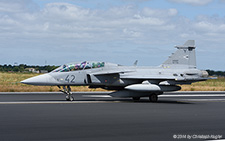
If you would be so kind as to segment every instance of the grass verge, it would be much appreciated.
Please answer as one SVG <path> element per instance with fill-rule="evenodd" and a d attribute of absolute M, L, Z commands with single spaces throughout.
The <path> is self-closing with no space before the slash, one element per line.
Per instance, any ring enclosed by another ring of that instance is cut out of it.
<path fill-rule="evenodd" d="M 0 72 L 0 92 L 54 92 L 59 91 L 58 87 L 54 86 L 34 86 L 30 85 L 22 84 L 19 82 L 21 81 L 28 78 L 39 75 L 40 74 L 28 73 L 6 73 Z M 219 78 L 215 80 L 210 80 L 199 82 L 194 83 L 191 85 L 182 85 L 182 90 L 180 91 L 225 91 L 225 78 Z M 71 87 L 72 91 L 106 91 L 104 90 L 99 88 L 97 89 L 89 89 L 88 86 L 73 86 Z"/>

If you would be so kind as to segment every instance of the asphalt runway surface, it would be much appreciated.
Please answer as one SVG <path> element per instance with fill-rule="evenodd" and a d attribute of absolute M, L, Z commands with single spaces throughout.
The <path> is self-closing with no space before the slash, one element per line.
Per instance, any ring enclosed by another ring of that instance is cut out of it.
<path fill-rule="evenodd" d="M 94 140 L 141 140 L 209 140 L 225 138 L 225 92 L 190 92 L 168 93 L 159 97 L 159 101 L 156 103 L 149 102 L 148 98 L 142 98 L 140 101 L 136 102 L 129 98 L 114 98 L 110 97 L 105 93 L 96 92 L 90 93 L 74 93 L 75 102 L 65 101 L 65 95 L 58 93 L 49 93 L 0 93 L 0 140 L 24 141 L 29 140 L 55 141 Z"/>

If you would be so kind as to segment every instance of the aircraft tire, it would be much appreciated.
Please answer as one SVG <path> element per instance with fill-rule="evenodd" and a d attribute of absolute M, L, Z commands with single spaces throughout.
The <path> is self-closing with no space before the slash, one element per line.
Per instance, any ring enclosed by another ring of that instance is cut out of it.
<path fill-rule="evenodd" d="M 139 101 L 140 99 L 140 97 L 133 97 L 131 98 L 135 101 Z"/>
<path fill-rule="evenodd" d="M 74 97 L 72 96 L 66 96 L 66 101 L 74 101 Z"/>
<path fill-rule="evenodd" d="M 74 101 L 74 97 L 72 95 L 69 100 L 72 101 Z"/>
<path fill-rule="evenodd" d="M 152 102 L 157 102 L 158 100 L 158 96 L 155 94 L 151 94 L 153 95 L 149 96 L 149 100 Z"/>
<path fill-rule="evenodd" d="M 69 96 L 66 96 L 66 101 L 69 101 Z"/>

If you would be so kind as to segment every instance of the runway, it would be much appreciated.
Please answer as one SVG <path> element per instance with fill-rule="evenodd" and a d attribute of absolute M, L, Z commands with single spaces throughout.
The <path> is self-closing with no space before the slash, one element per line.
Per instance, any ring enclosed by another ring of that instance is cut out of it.
<path fill-rule="evenodd" d="M 1 140 L 61 140 L 129 140 L 168 140 L 191 139 L 197 140 L 202 139 L 218 139 L 225 138 L 225 109 L 225 92 L 189 92 L 167 93 L 159 97 L 159 101 L 156 103 L 149 102 L 148 98 L 142 98 L 138 103 L 129 98 L 113 98 L 109 96 L 107 92 L 96 92 L 86 93 L 78 92 L 73 94 L 76 100 L 72 102 L 64 100 L 66 96 L 59 93 L 51 93 L 45 92 L 43 93 L 0 93 L 0 134 Z"/>

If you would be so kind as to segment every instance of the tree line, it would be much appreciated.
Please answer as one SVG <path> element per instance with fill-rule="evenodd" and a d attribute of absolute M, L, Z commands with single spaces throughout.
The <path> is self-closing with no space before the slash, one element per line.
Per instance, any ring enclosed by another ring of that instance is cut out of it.
<path fill-rule="evenodd" d="M 210 70 L 206 70 L 209 74 L 211 76 L 220 76 L 225 77 L 225 71 L 218 71 Z"/>
<path fill-rule="evenodd" d="M 28 65 L 24 64 L 16 65 L 8 65 L 4 64 L 6 65 L 0 65 L 0 72 L 33 72 L 29 70 L 32 69 L 36 71 L 37 72 L 39 72 L 44 71 L 49 72 L 57 68 L 58 67 L 60 66 L 51 65 L 53 66 L 49 65 L 42 66 L 36 65 Z"/>

